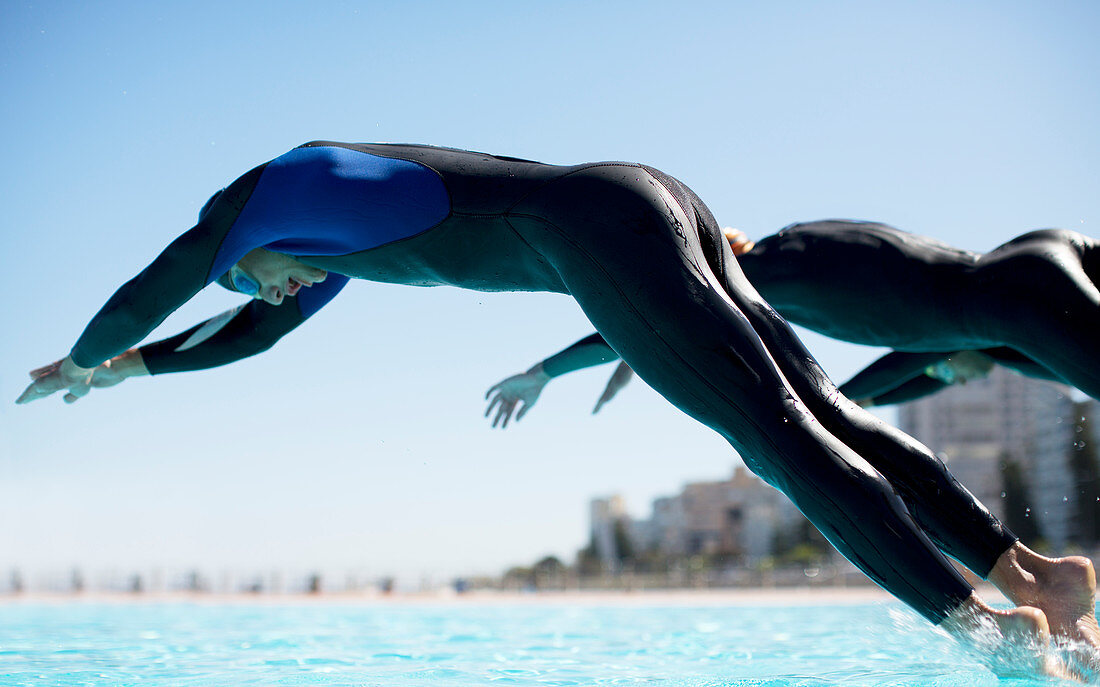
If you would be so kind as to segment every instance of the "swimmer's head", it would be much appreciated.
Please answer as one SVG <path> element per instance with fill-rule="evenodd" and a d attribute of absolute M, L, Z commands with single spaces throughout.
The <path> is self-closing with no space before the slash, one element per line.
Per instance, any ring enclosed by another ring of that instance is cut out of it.
<path fill-rule="evenodd" d="M 295 296 L 301 288 L 323 281 L 327 275 L 327 271 L 308 266 L 289 256 L 258 248 L 245 255 L 224 274 L 214 281 L 224 288 L 277 305 L 287 296 Z M 200 222 L 205 218 L 222 193 L 224 189 L 212 195 L 200 210 L 198 218 Z"/>
<path fill-rule="evenodd" d="M 723 229 L 723 232 L 732 249 L 735 256 L 739 256 L 749 252 L 755 245 L 743 231 L 729 227 Z"/>
<path fill-rule="evenodd" d="M 286 296 L 296 296 L 301 288 L 309 287 L 324 280 L 328 276 L 325 270 L 309 266 L 290 256 L 261 248 L 257 248 L 247 254 L 216 280 L 218 284 L 230 290 L 254 297 L 273 305 L 280 305 Z"/>
<path fill-rule="evenodd" d="M 995 365 L 992 358 L 978 351 L 960 351 L 925 369 L 925 374 L 948 384 L 965 384 L 969 381 L 985 378 Z"/>

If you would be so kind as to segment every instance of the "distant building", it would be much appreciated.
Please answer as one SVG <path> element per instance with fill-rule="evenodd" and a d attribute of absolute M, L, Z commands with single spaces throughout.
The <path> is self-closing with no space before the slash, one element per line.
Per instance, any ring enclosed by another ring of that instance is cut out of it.
<path fill-rule="evenodd" d="M 603 562 L 605 552 L 615 551 L 615 522 L 620 522 L 629 535 L 633 549 L 638 552 L 653 552 L 670 557 L 705 555 L 728 556 L 748 564 L 770 554 L 772 544 L 780 528 L 789 528 L 802 517 L 787 498 L 742 467 L 737 465 L 731 478 L 723 481 L 688 483 L 678 495 L 654 499 L 651 517 L 635 521 L 627 516 L 621 498 L 597 499 L 592 502 L 592 539 L 597 554 Z"/>
<path fill-rule="evenodd" d="M 899 427 L 928 446 L 945 460 L 954 476 L 997 516 L 1005 520 L 1003 470 L 1006 461 L 1015 462 L 1020 468 L 1042 536 L 1054 547 L 1061 548 L 1073 535 L 1073 516 L 1077 492 L 1068 456 L 1074 441 L 1074 405 L 1067 386 L 1024 377 L 997 366 L 987 378 L 951 387 L 939 393 L 902 406 L 899 410 Z M 1089 406 L 1095 414 L 1095 403 Z"/>
<path fill-rule="evenodd" d="M 614 495 L 609 497 L 593 499 L 590 503 L 590 541 L 595 554 L 605 570 L 617 570 L 620 562 L 622 553 L 616 540 L 616 528 L 629 527 L 629 517 L 626 511 L 624 501 L 620 495 Z"/>

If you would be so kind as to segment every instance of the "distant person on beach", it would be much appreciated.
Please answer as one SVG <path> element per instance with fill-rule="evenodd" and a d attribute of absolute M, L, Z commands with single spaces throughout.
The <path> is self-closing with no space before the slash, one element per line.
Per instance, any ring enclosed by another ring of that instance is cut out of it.
<path fill-rule="evenodd" d="M 842 397 L 790 329 L 747 280 L 709 209 L 685 185 L 655 169 L 630 162 L 557 166 L 472 152 L 424 146 L 314 142 L 300 147 L 243 175 L 211 200 L 197 225 L 172 242 L 146 269 L 122 286 L 93 318 L 66 358 L 32 372 L 33 382 L 17 401 L 24 403 L 63 391 L 68 402 L 132 376 L 211 368 L 264 351 L 334 297 L 350 278 L 421 286 L 446 285 L 492 291 L 551 291 L 572 295 L 611 347 L 656 391 L 728 440 L 756 473 L 789 496 L 839 551 L 879 584 L 935 624 L 968 638 L 983 623 L 1042 641 L 1052 632 L 1100 646 L 1093 606 L 1095 583 L 1091 562 L 1083 558 L 1048 559 L 1033 553 L 952 478 L 932 452 Z M 135 348 L 166 316 L 214 281 L 253 297 L 247 304 L 167 339 Z M 1005 589 L 1019 607 L 1004 611 L 989 608 L 947 559 L 944 551 Z"/>
<path fill-rule="evenodd" d="M 831 220 L 796 224 L 754 244 L 743 232 L 726 228 L 724 232 L 743 272 L 764 299 L 789 321 L 844 341 L 895 348 L 838 388 L 843 395 L 866 407 L 906 402 L 966 381 L 985 377 L 997 363 L 1031 377 L 1070 384 L 1100 399 L 1100 366 L 1091 365 L 1090 353 L 1100 348 L 1100 294 L 1094 280 L 1100 270 L 1100 254 L 1094 240 L 1072 231 L 1044 230 L 1029 232 L 984 255 L 962 250 L 877 223 Z M 486 394 L 493 426 L 506 427 L 513 415 L 518 422 L 532 407 L 550 379 L 580 369 L 616 360 L 620 357 L 597 332 L 522 372 L 496 383 Z M 599 412 L 634 376 L 628 364 L 620 362 L 592 412 Z"/>

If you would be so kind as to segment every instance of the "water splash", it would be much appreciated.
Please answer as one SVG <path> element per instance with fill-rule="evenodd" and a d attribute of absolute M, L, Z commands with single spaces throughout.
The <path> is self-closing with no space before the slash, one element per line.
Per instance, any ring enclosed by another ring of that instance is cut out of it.
<path fill-rule="evenodd" d="M 1034 635 L 1005 633 L 992 618 L 984 615 L 967 615 L 959 620 L 960 624 L 970 628 L 965 637 L 954 635 L 941 628 L 936 628 L 942 635 L 952 637 L 963 650 L 984 665 L 1000 679 L 1057 681 L 1070 678 L 1073 682 L 1082 681 L 1087 684 L 1100 684 L 1100 665 L 1096 661 L 1096 652 L 1085 643 L 1062 637 L 1052 637 L 1048 642 Z"/>

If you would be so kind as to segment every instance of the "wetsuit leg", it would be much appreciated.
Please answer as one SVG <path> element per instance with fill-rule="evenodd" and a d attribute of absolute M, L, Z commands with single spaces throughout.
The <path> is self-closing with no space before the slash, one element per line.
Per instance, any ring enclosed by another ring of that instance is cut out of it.
<path fill-rule="evenodd" d="M 704 248 L 733 299 L 757 330 L 774 342 L 771 349 L 782 372 L 811 411 L 827 430 L 865 457 L 890 483 L 904 501 L 915 520 L 940 548 L 982 577 L 987 576 L 1000 556 L 1018 539 L 951 475 L 941 460 L 926 447 L 899 430 L 890 426 L 843 396 L 783 320 L 764 301 L 747 282 L 720 232 L 712 230 L 703 234 Z"/>
<path fill-rule="evenodd" d="M 551 182 L 514 207 L 508 217 L 518 234 L 554 265 L 568 289 L 609 343 L 638 374 L 667 399 L 729 440 L 752 470 L 788 495 L 839 551 L 882 586 L 933 622 L 940 622 L 973 591 L 914 522 L 883 476 L 819 423 L 778 368 L 771 333 L 757 330 L 727 292 L 728 285 L 710 268 L 701 243 L 697 214 L 683 207 L 657 178 L 641 167 L 608 165 L 586 169 Z"/>

